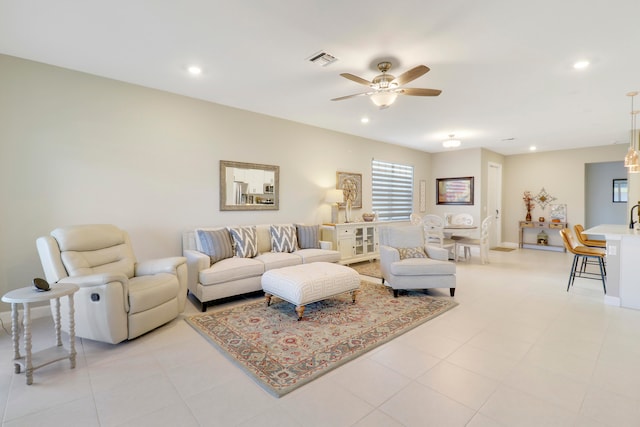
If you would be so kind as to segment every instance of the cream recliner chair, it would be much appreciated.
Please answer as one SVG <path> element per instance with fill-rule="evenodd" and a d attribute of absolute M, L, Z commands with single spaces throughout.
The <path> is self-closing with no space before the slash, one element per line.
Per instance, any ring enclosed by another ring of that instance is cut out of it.
<path fill-rule="evenodd" d="M 74 297 L 76 336 L 114 344 L 129 339 L 135 338 L 176 318 L 184 310 L 187 294 L 187 266 L 185 257 L 172 257 L 142 262 L 136 262 L 128 233 L 112 225 L 80 225 L 64 227 L 53 230 L 49 236 L 37 238 L 37 248 L 48 283 L 73 283 L 81 287 Z M 69 319 L 62 319 L 63 330 Z M 61 306 L 67 304 L 67 299 L 61 299 Z M 61 313 L 69 313 L 64 306 Z"/>
<path fill-rule="evenodd" d="M 456 265 L 448 261 L 449 253 L 447 249 L 425 244 L 425 240 L 422 226 L 411 225 L 401 226 L 378 226 L 381 271 L 383 277 L 382 282 L 393 289 L 394 296 L 398 296 L 398 290 L 438 288 L 449 288 L 451 297 L 455 295 L 456 279 Z M 416 257 L 419 253 L 422 257 Z M 403 254 L 408 257 L 404 258 Z M 415 250 L 419 248 L 423 250 Z"/>

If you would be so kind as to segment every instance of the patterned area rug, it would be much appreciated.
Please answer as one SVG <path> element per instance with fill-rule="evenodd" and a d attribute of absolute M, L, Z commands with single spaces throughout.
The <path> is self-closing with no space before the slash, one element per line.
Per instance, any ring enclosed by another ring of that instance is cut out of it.
<path fill-rule="evenodd" d="M 351 301 L 351 295 L 347 293 L 306 306 L 303 319 L 299 322 L 293 305 L 274 297 L 270 307 L 262 299 L 245 304 L 185 318 L 188 323 L 243 369 L 270 393 L 280 397 L 376 347 L 439 315 L 456 306 L 456 302 L 450 297 L 432 297 L 420 291 L 411 292 L 394 299 L 391 292 L 386 286 L 363 281 L 355 305 Z"/>
<path fill-rule="evenodd" d="M 380 263 L 378 259 L 373 261 L 366 261 L 348 265 L 354 269 L 360 274 L 376 278 L 382 278 L 381 270 L 380 269 Z"/>

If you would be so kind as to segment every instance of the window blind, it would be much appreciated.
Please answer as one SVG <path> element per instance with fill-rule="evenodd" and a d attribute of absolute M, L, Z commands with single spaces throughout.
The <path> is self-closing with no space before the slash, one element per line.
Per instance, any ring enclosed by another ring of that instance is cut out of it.
<path fill-rule="evenodd" d="M 385 162 L 373 159 L 372 162 L 372 208 L 377 213 L 379 221 L 402 220 L 408 220 L 413 210 L 413 175 L 414 171 L 413 166 L 404 165 Z"/>

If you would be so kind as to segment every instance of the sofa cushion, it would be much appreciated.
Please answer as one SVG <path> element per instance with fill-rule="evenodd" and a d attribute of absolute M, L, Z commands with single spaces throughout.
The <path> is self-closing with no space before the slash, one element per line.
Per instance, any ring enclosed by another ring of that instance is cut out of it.
<path fill-rule="evenodd" d="M 254 257 L 258 254 L 257 241 L 257 234 L 255 226 L 247 226 L 243 227 L 228 228 L 234 242 L 235 255 L 242 258 L 250 258 Z"/>
<path fill-rule="evenodd" d="M 159 306 L 173 299 L 177 299 L 176 297 L 179 291 L 179 284 L 177 278 L 174 274 L 166 273 L 161 273 L 153 275 L 134 277 L 129 280 L 129 291 L 128 295 L 129 305 L 129 314 L 139 313 Z"/>
<path fill-rule="evenodd" d="M 301 249 L 315 249 L 320 248 L 320 244 L 319 225 L 307 225 L 295 224 L 297 232 L 297 236 L 298 246 Z"/>
<path fill-rule="evenodd" d="M 199 272 L 199 280 L 202 285 L 206 286 L 229 282 L 250 277 L 261 276 L 264 272 L 265 267 L 264 263 L 253 258 L 246 258 L 234 257 L 219 261 L 210 267 Z"/>
<path fill-rule="evenodd" d="M 230 258 L 234 256 L 231 237 L 229 231 L 226 229 L 212 230 L 203 230 L 197 229 L 196 232 L 203 252 L 210 257 L 210 263 L 212 264 L 226 258 Z"/>
<path fill-rule="evenodd" d="M 292 225 L 270 225 L 271 247 L 271 252 L 285 252 L 289 253 L 295 251 L 297 244 L 296 227 Z"/>
<path fill-rule="evenodd" d="M 322 249 L 299 249 L 294 253 L 302 258 L 304 264 L 315 262 L 330 262 L 334 263 L 340 261 L 341 257 L 340 252 L 332 250 Z"/>
<path fill-rule="evenodd" d="M 411 258 L 427 258 L 424 248 L 420 247 L 414 247 L 410 248 L 397 248 L 399 254 L 400 260 Z"/>
<path fill-rule="evenodd" d="M 446 261 L 442 261 L 425 258 L 410 258 L 400 261 L 392 262 L 390 266 L 390 273 L 397 276 L 416 276 L 439 275 L 453 275 L 456 271 L 456 267 L 454 263 Z"/>
<path fill-rule="evenodd" d="M 261 254 L 253 259 L 263 262 L 265 271 L 289 266 L 298 265 L 302 264 L 303 261 L 301 257 L 295 253 L 279 252 L 266 252 Z"/>

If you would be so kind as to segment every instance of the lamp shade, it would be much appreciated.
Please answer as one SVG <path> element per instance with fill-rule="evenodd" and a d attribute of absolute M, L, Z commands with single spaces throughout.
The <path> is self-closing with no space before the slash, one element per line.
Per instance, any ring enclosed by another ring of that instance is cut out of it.
<path fill-rule="evenodd" d="M 343 190 L 337 189 L 332 189 L 328 190 L 325 198 L 325 202 L 328 203 L 340 203 L 344 201 L 344 195 Z"/>
<path fill-rule="evenodd" d="M 373 93 L 370 97 L 373 103 L 377 106 L 383 108 L 387 107 L 394 103 L 397 97 L 397 93 L 390 91 L 384 90 Z"/>

